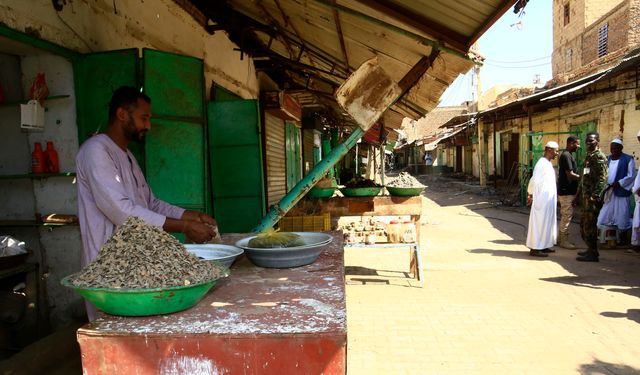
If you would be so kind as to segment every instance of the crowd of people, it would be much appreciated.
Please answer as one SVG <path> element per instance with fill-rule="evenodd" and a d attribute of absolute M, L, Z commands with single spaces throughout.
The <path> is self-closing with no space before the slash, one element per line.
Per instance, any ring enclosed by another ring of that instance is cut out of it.
<path fill-rule="evenodd" d="M 619 244 L 631 244 L 633 252 L 640 250 L 640 174 L 636 174 L 634 158 L 630 155 L 623 153 L 623 142 L 618 137 L 612 140 L 610 146 L 610 155 L 606 157 L 599 147 L 599 133 L 590 131 L 586 136 L 587 153 L 582 171 L 578 171 L 578 165 L 573 154 L 581 147 L 579 138 L 572 136 L 567 137 L 566 147 L 560 155 L 557 178 L 551 161 L 557 158 L 559 153 L 559 146 L 557 142 L 551 141 L 546 144 L 543 156 L 537 161 L 528 185 L 528 203 L 531 207 L 526 245 L 530 250 L 530 256 L 545 257 L 554 251 L 553 246 L 557 244 L 566 249 L 577 248 L 569 239 L 569 228 L 576 206 L 581 206 L 580 234 L 587 246 L 586 250 L 578 252 L 577 260 L 587 262 L 599 262 L 598 244 L 599 234 L 609 230 L 615 231 Z M 630 201 L 632 195 L 636 203 L 634 212 L 630 213 Z M 557 208 L 559 202 L 560 208 L 560 223 L 557 222 Z M 637 136 L 640 143 L 640 131 Z"/>

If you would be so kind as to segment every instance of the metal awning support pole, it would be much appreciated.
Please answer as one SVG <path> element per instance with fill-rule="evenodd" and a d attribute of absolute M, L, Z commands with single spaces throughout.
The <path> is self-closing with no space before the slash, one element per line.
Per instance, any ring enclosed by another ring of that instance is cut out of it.
<path fill-rule="evenodd" d="M 346 141 L 335 148 L 312 169 L 309 174 L 300 181 L 281 199 L 279 203 L 271 207 L 267 214 L 253 230 L 253 232 L 261 232 L 273 227 L 314 185 L 353 147 L 365 132 L 360 128 L 355 128 L 352 134 L 348 137 Z"/>

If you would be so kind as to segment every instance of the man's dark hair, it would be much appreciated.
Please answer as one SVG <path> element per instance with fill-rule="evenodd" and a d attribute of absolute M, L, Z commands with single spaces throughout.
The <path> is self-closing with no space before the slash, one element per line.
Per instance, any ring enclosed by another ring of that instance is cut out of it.
<path fill-rule="evenodd" d="M 599 141 L 599 133 L 597 132 L 590 132 L 586 134 L 586 137 L 589 137 L 590 135 L 594 135 L 596 140 Z"/>
<path fill-rule="evenodd" d="M 569 136 L 566 141 L 567 145 L 575 143 L 578 139 L 578 137 L 574 136 Z"/>
<path fill-rule="evenodd" d="M 115 90 L 110 101 L 109 106 L 109 121 L 111 121 L 115 118 L 118 108 L 124 107 L 131 108 L 136 106 L 138 99 L 142 99 L 146 102 L 150 104 L 151 100 L 147 95 L 141 92 L 137 88 L 130 86 L 122 86 Z"/>

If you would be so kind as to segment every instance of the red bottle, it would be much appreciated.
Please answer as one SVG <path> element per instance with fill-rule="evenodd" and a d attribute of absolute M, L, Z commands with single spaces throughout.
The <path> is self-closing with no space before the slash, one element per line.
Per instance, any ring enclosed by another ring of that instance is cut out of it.
<path fill-rule="evenodd" d="M 32 173 L 44 173 L 46 170 L 45 159 L 45 154 L 43 151 L 40 143 L 36 141 L 34 150 L 32 153 Z"/>
<path fill-rule="evenodd" d="M 46 166 L 46 171 L 50 173 L 59 173 L 60 169 L 59 168 L 59 160 L 57 151 L 55 149 L 52 141 L 47 141 L 47 144 L 45 152 Z"/>

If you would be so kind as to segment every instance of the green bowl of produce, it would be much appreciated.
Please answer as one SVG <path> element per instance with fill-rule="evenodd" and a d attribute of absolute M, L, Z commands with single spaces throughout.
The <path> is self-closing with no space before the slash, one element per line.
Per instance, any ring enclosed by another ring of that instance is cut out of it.
<path fill-rule="evenodd" d="M 335 191 L 336 187 L 323 188 L 317 187 L 313 187 L 307 194 L 306 196 L 310 198 L 328 198 L 332 197 Z"/>
<path fill-rule="evenodd" d="M 191 285 L 159 288 L 96 288 L 76 286 L 70 282 L 74 275 L 70 275 L 61 280 L 61 284 L 72 289 L 105 313 L 123 316 L 146 316 L 172 313 L 188 309 L 198 303 L 211 288 L 215 286 L 217 279 Z"/>
<path fill-rule="evenodd" d="M 425 187 L 391 187 L 387 186 L 386 188 L 390 195 L 393 196 L 418 196 L 424 191 Z"/>
<path fill-rule="evenodd" d="M 372 197 L 378 195 L 382 189 L 382 187 L 368 187 L 350 188 L 346 187 L 339 190 L 347 197 Z"/>

